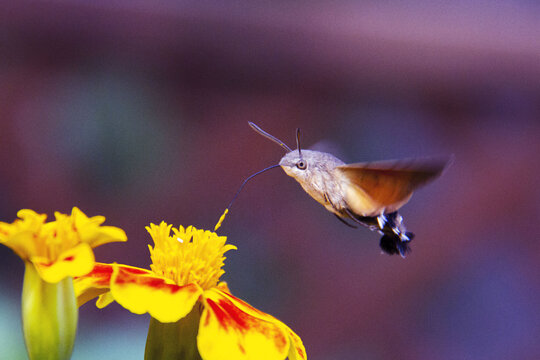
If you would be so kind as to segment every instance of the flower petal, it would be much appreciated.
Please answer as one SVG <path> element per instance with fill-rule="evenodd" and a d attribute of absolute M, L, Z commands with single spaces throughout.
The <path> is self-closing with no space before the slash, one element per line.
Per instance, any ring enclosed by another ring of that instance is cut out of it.
<path fill-rule="evenodd" d="M 231 290 L 230 292 L 227 282 L 221 281 L 223 282 L 219 282 L 216 286 L 216 288 L 220 290 L 229 294 L 231 294 Z"/>
<path fill-rule="evenodd" d="M 36 213 L 35 211 L 28 209 L 22 209 L 17 213 L 18 219 L 11 223 L 0 222 L 0 243 L 10 248 L 20 257 L 25 261 L 29 260 L 31 256 L 36 256 L 38 253 L 38 245 L 36 239 L 36 235 L 41 233 L 44 224 L 46 219 L 46 215 Z"/>
<path fill-rule="evenodd" d="M 100 226 L 94 233 L 86 234 L 81 234 L 82 241 L 89 243 L 92 248 L 94 248 L 107 243 L 114 242 L 123 242 L 127 241 L 127 237 L 126 233 L 122 229 L 112 226 Z"/>
<path fill-rule="evenodd" d="M 112 295 L 117 302 L 125 308 L 136 314 L 142 314 L 147 312 L 154 318 L 163 323 L 170 322 L 175 322 L 187 315 L 191 310 L 199 298 L 202 293 L 202 289 L 195 284 L 190 284 L 183 286 L 179 286 L 175 284 L 170 280 L 156 275 L 152 272 L 147 270 L 136 268 L 129 268 L 114 266 L 113 275 L 111 281 L 111 291 Z"/>
<path fill-rule="evenodd" d="M 274 322 L 255 317 L 239 308 L 224 292 L 215 288 L 205 291 L 203 296 L 204 308 L 201 318 L 198 336 L 198 346 L 202 359 L 209 360 L 234 359 L 239 360 L 249 359 L 268 360 L 278 360 L 285 359 L 288 353 L 289 345 L 289 337 L 282 327 Z"/>
<path fill-rule="evenodd" d="M 127 237 L 123 229 L 112 226 L 99 226 L 105 221 L 105 217 L 101 216 L 87 217 L 81 210 L 76 207 L 73 207 L 71 216 L 75 227 L 80 235 L 82 242 L 86 242 L 93 248 L 111 242 L 120 242 L 127 241 Z"/>
<path fill-rule="evenodd" d="M 0 223 L 0 243 L 12 249 L 20 258 L 24 260 L 28 260 L 31 256 L 37 253 L 37 248 L 36 243 L 34 240 L 34 233 L 29 231 L 24 231 L 8 236 L 7 232 L 2 228 L 7 225 L 9 226 L 11 224 Z"/>
<path fill-rule="evenodd" d="M 306 351 L 302 341 L 299 336 L 290 329 L 290 328 L 283 324 L 286 328 L 288 333 L 291 344 L 289 351 L 288 358 L 290 360 L 306 360 L 307 358 Z"/>
<path fill-rule="evenodd" d="M 274 317 L 255 308 L 244 301 L 232 295 L 225 282 L 222 282 L 217 285 L 218 289 L 222 291 L 224 297 L 228 298 L 236 307 L 256 318 L 274 323 L 283 328 L 288 335 L 291 344 L 288 356 L 290 360 L 302 359 L 303 360 L 307 359 L 305 348 L 299 336 L 295 333 L 286 325 L 282 322 Z"/>
<path fill-rule="evenodd" d="M 104 308 L 113 302 L 114 302 L 114 298 L 111 293 L 110 291 L 102 294 L 101 294 L 96 302 L 96 307 L 100 309 Z"/>
<path fill-rule="evenodd" d="M 42 257 L 32 257 L 30 260 L 34 265 L 40 276 L 45 281 L 51 283 L 56 283 L 69 276 L 73 277 L 85 275 L 91 271 L 94 265 L 95 258 L 92 250 L 88 244 L 82 243 L 63 252 L 54 262 L 50 262 L 49 259 Z"/>
<path fill-rule="evenodd" d="M 79 307 L 94 298 L 110 291 L 110 281 L 113 271 L 112 264 L 95 263 L 94 267 L 91 272 L 83 276 L 74 278 L 74 287 L 75 293 Z"/>

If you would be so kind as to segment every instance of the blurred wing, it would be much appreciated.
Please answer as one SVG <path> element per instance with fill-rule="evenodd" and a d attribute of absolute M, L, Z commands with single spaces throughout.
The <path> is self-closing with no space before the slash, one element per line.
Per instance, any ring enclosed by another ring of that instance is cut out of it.
<path fill-rule="evenodd" d="M 380 205 L 387 206 L 406 201 L 410 196 L 414 190 L 428 183 L 438 177 L 444 169 L 451 162 L 452 158 L 436 159 L 413 159 L 364 163 L 356 163 L 336 167 L 351 183 L 359 187 L 363 192 Z"/>

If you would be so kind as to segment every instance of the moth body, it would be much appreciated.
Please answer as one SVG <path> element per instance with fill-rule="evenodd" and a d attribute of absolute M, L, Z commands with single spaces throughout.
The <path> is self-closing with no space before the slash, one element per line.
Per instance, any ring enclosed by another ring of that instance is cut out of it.
<path fill-rule="evenodd" d="M 406 196 L 393 204 L 383 204 L 370 197 L 364 189 L 355 185 L 339 167 L 347 165 L 336 157 L 328 153 L 310 150 L 302 150 L 301 157 L 298 151 L 291 151 L 282 158 L 279 164 L 286 174 L 294 178 L 310 196 L 331 212 L 343 218 L 349 218 L 345 210 L 349 210 L 360 217 L 370 217 L 395 212 L 409 200 L 412 194 Z"/>

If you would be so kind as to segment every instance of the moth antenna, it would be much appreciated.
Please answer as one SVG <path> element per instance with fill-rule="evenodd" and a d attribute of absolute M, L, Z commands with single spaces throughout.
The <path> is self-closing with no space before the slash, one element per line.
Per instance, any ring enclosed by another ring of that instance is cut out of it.
<path fill-rule="evenodd" d="M 222 215 L 219 220 L 214 229 L 215 232 L 219 227 L 220 227 L 233 203 L 236 199 L 246 183 L 254 177 L 266 171 L 280 166 L 279 164 L 275 164 L 257 172 L 247 177 L 243 182 L 232 199 Z"/>
<path fill-rule="evenodd" d="M 297 147 L 299 154 L 300 158 L 302 158 L 300 142 L 301 131 L 300 128 L 297 128 L 296 135 L 296 139 Z"/>
<path fill-rule="evenodd" d="M 292 150 L 291 148 L 287 146 L 284 142 L 278 139 L 277 138 L 261 129 L 261 128 L 252 122 L 248 122 L 248 123 L 252 129 L 253 129 L 258 133 L 276 143 L 285 149 L 287 152 L 291 152 Z"/>

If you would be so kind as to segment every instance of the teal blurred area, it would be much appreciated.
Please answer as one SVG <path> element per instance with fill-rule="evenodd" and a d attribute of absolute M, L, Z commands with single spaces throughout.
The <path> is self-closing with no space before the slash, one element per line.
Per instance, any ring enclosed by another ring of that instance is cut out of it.
<path fill-rule="evenodd" d="M 4 292 L 0 297 L 0 315 L 2 320 L 2 324 L 0 327 L 0 347 L 2 350 L 2 359 L 26 359 L 26 354 L 24 346 L 24 341 L 22 336 L 20 303 L 18 297 Z"/>
<path fill-rule="evenodd" d="M 252 121 L 293 147 L 296 127 L 302 127 L 304 146 L 330 152 L 347 162 L 455 154 L 455 162 L 440 179 L 417 192 L 402 211 L 407 227 L 416 234 L 411 253 L 405 260 L 380 254 L 377 233 L 347 228 L 306 195 L 298 185 L 278 168 L 256 178 L 245 187 L 220 230 L 239 250 L 228 253 L 224 277 L 234 294 L 284 321 L 302 337 L 310 359 L 416 359 L 540 359 L 540 231 L 540 167 L 540 6 L 534 1 L 514 0 L 450 2 L 417 0 L 405 3 L 392 1 L 230 1 L 4 1 L 0 0 L 0 219 L 11 222 L 22 207 L 50 214 L 77 206 L 89 215 L 105 215 L 107 224 L 122 227 L 128 233 L 129 243 L 105 245 L 95 250 L 97 260 L 149 267 L 148 245 L 151 241 L 144 227 L 153 221 L 212 228 L 245 177 L 280 160 L 283 150 L 252 131 L 246 123 Z M 100 311 L 90 302 L 81 308 L 78 336 L 73 359 L 142 359 L 149 317 L 133 315 L 116 304 Z M 25 359 L 20 322 L 20 298 L 24 265 L 9 249 L 0 246 L 0 359 Z"/>

